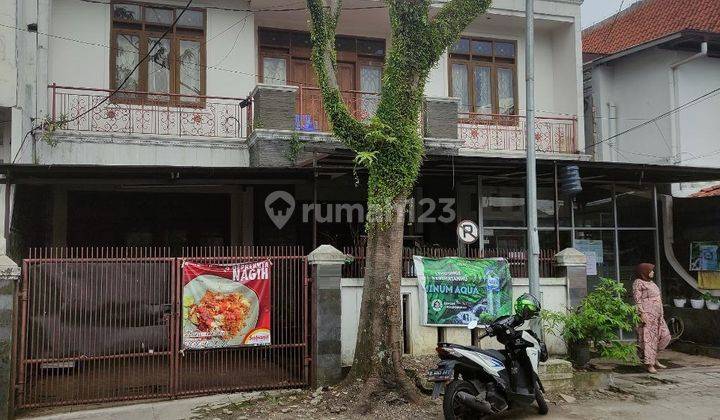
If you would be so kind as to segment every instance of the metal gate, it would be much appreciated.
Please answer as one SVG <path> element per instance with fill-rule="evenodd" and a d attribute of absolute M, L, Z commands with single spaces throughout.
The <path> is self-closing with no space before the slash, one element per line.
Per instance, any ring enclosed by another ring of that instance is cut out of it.
<path fill-rule="evenodd" d="M 153 398 L 162 398 L 220 392 L 306 386 L 309 380 L 309 345 L 307 260 L 301 247 L 214 247 L 185 249 L 179 258 L 171 257 L 169 248 L 47 248 L 30 250 L 30 258 L 23 261 L 23 276 L 18 295 L 18 312 L 15 334 L 17 338 L 15 376 L 16 390 L 15 407 L 22 408 Z M 184 261 L 223 264 L 266 260 L 273 262 L 271 284 L 271 323 L 272 345 L 200 350 L 185 350 L 181 346 L 182 302 L 181 268 Z"/>

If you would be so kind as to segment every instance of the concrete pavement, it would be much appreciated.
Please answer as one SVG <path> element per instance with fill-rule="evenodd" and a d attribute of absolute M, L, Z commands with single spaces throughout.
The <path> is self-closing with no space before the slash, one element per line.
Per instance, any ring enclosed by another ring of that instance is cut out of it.
<path fill-rule="evenodd" d="M 619 374 L 615 376 L 610 390 L 605 390 L 574 394 L 575 400 L 569 403 L 557 397 L 552 398 L 560 402 L 551 405 L 550 416 L 539 416 L 532 410 L 510 412 L 498 417 L 502 419 L 558 419 L 562 420 L 591 419 L 675 420 L 680 419 L 695 420 L 720 419 L 720 360 L 665 351 L 660 358 L 673 367 L 653 375 L 642 373 Z M 223 395 L 136 404 L 127 406 L 105 407 L 72 412 L 61 409 L 34 412 L 35 419 L 82 420 L 119 419 L 145 420 L 209 419 L 246 419 L 253 416 L 246 414 L 255 401 L 271 408 L 260 416 L 264 418 L 317 418 L 326 416 L 288 409 L 288 399 L 300 401 L 301 393 L 291 390 L 265 393 L 258 392 Z M 423 410 L 421 415 L 408 416 L 408 412 L 413 412 L 412 407 L 405 405 L 395 418 L 441 418 L 440 407 Z M 345 413 L 332 416 L 336 419 L 349 419 L 358 417 Z"/>

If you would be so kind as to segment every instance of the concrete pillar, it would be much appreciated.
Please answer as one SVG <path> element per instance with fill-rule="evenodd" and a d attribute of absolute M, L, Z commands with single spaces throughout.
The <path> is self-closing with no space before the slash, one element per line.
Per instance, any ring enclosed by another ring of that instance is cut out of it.
<path fill-rule="evenodd" d="M 587 281 L 587 257 L 581 252 L 572 248 L 566 248 L 555 255 L 557 265 L 562 270 L 560 274 L 567 278 L 568 300 L 568 307 L 577 307 L 588 292 Z"/>
<path fill-rule="evenodd" d="M 312 268 L 311 303 L 312 307 L 311 314 L 314 329 L 311 342 L 312 364 L 312 379 L 313 387 L 337 384 L 342 378 L 341 359 L 341 268 L 346 259 L 346 255 L 330 245 L 322 245 L 308 255 L 308 261 Z"/>
<path fill-rule="evenodd" d="M 0 255 L 0 418 L 11 418 L 11 414 L 13 393 L 13 383 L 11 374 L 13 363 L 13 321 L 15 288 L 21 274 L 19 266 L 5 254 Z"/>
<path fill-rule="evenodd" d="M 429 138 L 452 139 L 457 139 L 458 135 L 458 111 L 460 99 L 456 98 L 440 98 L 426 97 L 424 108 L 424 125 L 425 137 Z"/>
<path fill-rule="evenodd" d="M 260 129 L 287 130 L 293 130 L 295 127 L 296 103 L 296 99 L 298 88 L 294 86 L 282 86 L 262 84 L 258 84 L 252 93 L 253 103 L 253 130 Z"/>

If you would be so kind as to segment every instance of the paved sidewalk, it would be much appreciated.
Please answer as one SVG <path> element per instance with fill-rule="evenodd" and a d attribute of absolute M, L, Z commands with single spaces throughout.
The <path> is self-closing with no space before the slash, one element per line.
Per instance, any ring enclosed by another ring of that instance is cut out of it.
<path fill-rule="evenodd" d="M 70 411 L 73 407 L 38 410 L 20 417 L 36 420 L 99 420 L 103 419 L 120 420 L 168 420 L 191 419 L 212 419 L 216 413 L 224 417 L 231 414 L 233 409 L 247 405 L 258 399 L 280 398 L 297 390 L 285 390 L 283 391 L 253 392 L 214 395 L 203 397 L 158 401 L 118 406 L 95 406 L 77 407 L 77 411 Z M 242 419 L 242 417 L 232 417 L 236 419 Z"/>
<path fill-rule="evenodd" d="M 694 420 L 720 419 L 720 360 L 667 351 L 662 353 L 661 359 L 669 361 L 674 368 L 661 371 L 657 374 L 637 373 L 616 375 L 611 389 L 577 394 L 571 403 L 555 398 L 558 402 L 550 405 L 550 416 L 540 416 L 533 410 L 509 412 L 497 417 L 501 419 L 556 419 L 565 420 L 596 419 L 671 420 L 681 419 Z M 318 418 L 318 414 L 298 405 L 307 391 L 288 390 L 283 391 L 243 393 L 153 402 L 113 407 L 82 408 L 83 411 L 67 412 L 67 408 L 33 412 L 34 419 L 83 420 L 117 419 L 146 420 L 208 419 L 239 420 L 256 417 L 246 414 L 256 401 L 268 408 L 259 417 L 277 419 Z M 406 418 L 417 420 L 424 418 L 442 419 L 441 406 L 420 411 L 408 405 L 400 405 L 393 418 Z M 339 419 L 353 419 L 358 417 L 349 413 L 339 413 L 332 418 Z M 416 414 L 408 417 L 407 412 Z"/>

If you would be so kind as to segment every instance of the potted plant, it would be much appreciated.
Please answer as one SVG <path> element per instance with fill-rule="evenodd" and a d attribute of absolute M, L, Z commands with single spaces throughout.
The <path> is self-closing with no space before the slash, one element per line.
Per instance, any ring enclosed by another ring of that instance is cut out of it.
<path fill-rule="evenodd" d="M 603 278 L 595 290 L 588 294 L 577 308 L 565 312 L 543 311 L 542 316 L 547 332 L 562 337 L 567 346 L 570 358 L 575 366 L 585 366 L 589 361 L 591 348 L 599 352 L 599 356 L 631 362 L 638 362 L 637 349 L 635 343 L 620 342 L 619 331 L 631 331 L 636 327 L 640 320 L 636 307 L 625 300 L 626 292 L 623 284 L 612 279 Z"/>
<path fill-rule="evenodd" d="M 684 308 L 687 303 L 687 299 L 688 300 L 686 297 L 681 297 L 683 298 L 674 298 L 673 301 L 675 307 L 680 308 Z"/>
<path fill-rule="evenodd" d="M 720 308 L 720 297 L 714 296 L 708 292 L 704 292 L 703 295 L 706 307 L 710 310 L 719 310 Z"/>
<path fill-rule="evenodd" d="M 692 308 L 697 309 L 701 309 L 705 306 L 705 301 L 701 294 L 701 296 L 691 299 L 690 300 L 690 301 Z"/>

